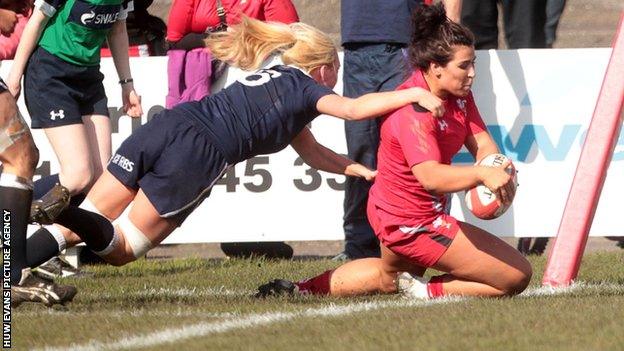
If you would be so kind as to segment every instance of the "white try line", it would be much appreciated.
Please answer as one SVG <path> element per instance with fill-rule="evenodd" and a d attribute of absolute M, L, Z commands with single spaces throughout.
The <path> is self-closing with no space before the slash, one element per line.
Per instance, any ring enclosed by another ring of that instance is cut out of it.
<path fill-rule="evenodd" d="M 272 324 L 298 318 L 346 316 L 351 314 L 389 308 L 422 307 L 465 301 L 469 299 L 456 297 L 431 300 L 410 300 L 404 299 L 388 301 L 372 301 L 341 305 L 331 304 L 321 308 L 312 308 L 300 311 L 288 312 L 277 312 L 236 316 L 239 318 L 222 321 L 197 323 L 177 328 L 165 329 L 161 331 L 125 337 L 112 342 L 104 342 L 93 340 L 83 344 L 73 344 L 61 347 L 46 347 L 40 350 L 51 351 L 82 351 L 117 350 L 148 347 L 179 342 L 183 340 L 236 330 Z M 529 298 L 539 296 L 557 295 L 591 290 L 598 291 L 608 291 L 618 293 L 624 293 L 624 285 L 610 284 L 601 284 L 593 285 L 581 283 L 577 283 L 567 288 L 557 289 L 540 287 L 527 290 L 518 297 Z"/>

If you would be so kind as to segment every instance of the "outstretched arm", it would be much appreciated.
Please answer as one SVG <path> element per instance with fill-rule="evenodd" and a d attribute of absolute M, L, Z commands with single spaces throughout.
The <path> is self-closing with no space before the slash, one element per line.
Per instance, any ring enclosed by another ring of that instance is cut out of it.
<path fill-rule="evenodd" d="M 358 163 L 338 154 L 322 145 L 317 142 L 310 130 L 306 127 L 303 131 L 299 133 L 291 143 L 291 145 L 307 164 L 312 167 L 323 171 L 350 176 L 362 177 L 369 181 L 373 180 L 377 172 L 373 171 Z"/>
<path fill-rule="evenodd" d="M 417 103 L 428 110 L 432 112 L 434 116 L 439 117 L 444 114 L 444 110 L 442 100 L 426 90 L 418 87 L 388 92 L 383 92 L 366 94 L 357 98 L 349 98 L 333 94 L 324 96 L 317 101 L 317 110 L 322 113 L 330 115 L 347 120 L 358 120 L 374 118 L 384 115 L 411 103 Z"/>

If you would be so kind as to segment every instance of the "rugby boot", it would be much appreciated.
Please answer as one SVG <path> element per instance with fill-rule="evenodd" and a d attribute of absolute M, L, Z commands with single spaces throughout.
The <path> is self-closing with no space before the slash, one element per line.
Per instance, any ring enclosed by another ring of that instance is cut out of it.
<path fill-rule="evenodd" d="M 69 205 L 70 199 L 70 194 L 67 188 L 57 183 L 54 187 L 39 199 L 33 201 L 31 206 L 29 222 L 32 223 L 37 223 L 42 225 L 47 224 L 52 224 L 58 215 Z"/>
<path fill-rule="evenodd" d="M 298 288 L 293 282 L 286 280 L 280 279 L 276 279 L 269 282 L 258 287 L 258 292 L 254 296 L 257 298 L 265 298 L 269 296 L 277 296 L 292 295 L 298 292 Z"/>
<path fill-rule="evenodd" d="M 69 263 L 58 256 L 55 256 L 46 262 L 37 267 L 32 269 L 32 273 L 44 279 L 52 279 L 60 277 L 66 277 L 70 276 L 75 277 L 82 277 L 90 275 L 90 273 L 81 270 L 73 266 Z"/>
<path fill-rule="evenodd" d="M 58 304 L 64 305 L 68 302 L 72 301 L 78 290 L 73 286 L 57 284 L 50 280 L 43 279 L 31 273 L 30 269 L 27 268 L 22 271 L 22 276 L 19 284 L 11 287 L 11 306 L 16 307 L 25 302 L 41 303 L 48 307 Z"/>

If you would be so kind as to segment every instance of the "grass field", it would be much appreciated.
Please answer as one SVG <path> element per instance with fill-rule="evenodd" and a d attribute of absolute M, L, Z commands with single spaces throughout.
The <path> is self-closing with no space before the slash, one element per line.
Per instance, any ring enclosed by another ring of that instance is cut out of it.
<path fill-rule="evenodd" d="M 577 285 L 555 294 L 538 287 L 546 258 L 531 258 L 536 273 L 529 289 L 521 296 L 505 299 L 454 299 L 431 301 L 414 301 L 395 296 L 372 296 L 360 298 L 342 298 L 300 297 L 259 300 L 250 297 L 258 284 L 275 277 L 295 279 L 313 275 L 337 264 L 329 260 L 295 261 L 179 259 L 175 260 L 142 260 L 121 268 L 106 266 L 87 266 L 93 276 L 86 278 L 66 278 L 62 282 L 75 285 L 80 289 L 75 301 L 66 308 L 48 309 L 40 305 L 26 304 L 13 311 L 13 344 L 15 349 L 61 350 L 113 350 L 134 349 L 159 350 L 489 350 L 624 350 L 624 251 L 589 253 L 584 259 Z"/>

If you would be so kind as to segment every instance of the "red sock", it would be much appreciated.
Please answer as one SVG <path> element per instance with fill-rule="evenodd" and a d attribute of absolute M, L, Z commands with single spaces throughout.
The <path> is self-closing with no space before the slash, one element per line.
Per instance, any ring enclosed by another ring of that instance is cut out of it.
<path fill-rule="evenodd" d="M 303 294 L 324 295 L 328 295 L 330 292 L 330 281 L 333 270 L 328 270 L 317 276 L 312 278 L 303 280 L 295 283 L 295 285 L 299 288 L 299 292 Z"/>
<path fill-rule="evenodd" d="M 430 298 L 436 298 L 444 296 L 443 285 L 443 281 L 446 276 L 446 273 L 445 275 L 435 276 L 431 278 L 427 285 L 427 287 L 428 293 Z"/>

